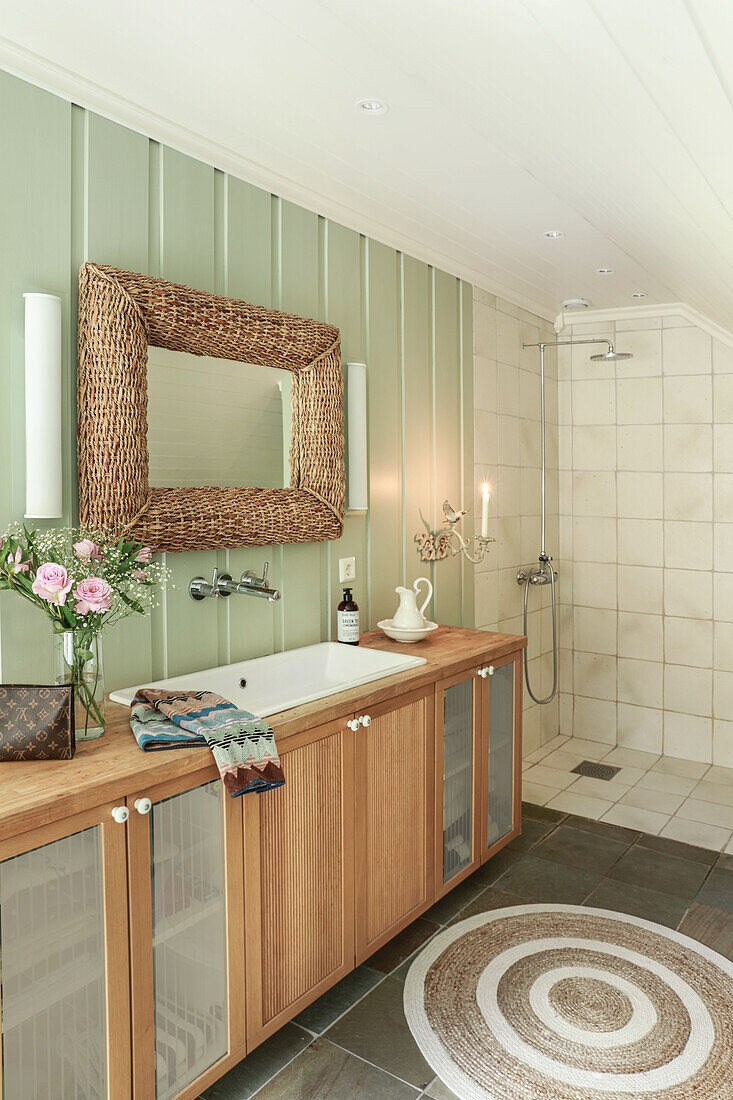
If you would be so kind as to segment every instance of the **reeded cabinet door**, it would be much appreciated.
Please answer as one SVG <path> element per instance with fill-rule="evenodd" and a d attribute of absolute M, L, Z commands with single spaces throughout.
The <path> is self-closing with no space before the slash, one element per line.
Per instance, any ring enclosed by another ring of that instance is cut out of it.
<path fill-rule="evenodd" d="M 0 1056 L 0 1097 L 4 1100 L 129 1100 L 131 1094 L 129 974 L 126 861 L 126 827 L 112 818 L 112 803 L 0 844 L 0 1020 L 3 1038 Z"/>
<path fill-rule="evenodd" d="M 434 773 L 434 708 L 432 687 L 370 709 L 368 725 L 362 723 L 355 735 L 356 877 L 356 957 L 359 964 L 425 909 L 433 901 Z"/>
<path fill-rule="evenodd" d="M 482 707 L 488 717 L 483 760 L 483 797 L 481 838 L 483 858 L 487 858 L 519 832 L 521 819 L 521 729 L 522 675 L 521 652 L 504 658 L 489 666 L 490 675 L 484 681 Z"/>
<path fill-rule="evenodd" d="M 354 734 L 343 719 L 323 726 L 316 732 L 291 739 L 281 757 L 286 782 L 282 788 L 244 797 L 244 827 L 247 1030 L 248 1050 L 254 1047 L 351 970 L 354 965 Z"/>
<path fill-rule="evenodd" d="M 435 810 L 436 822 L 435 878 L 438 895 L 445 893 L 475 869 L 480 860 L 479 809 L 481 802 L 482 730 L 482 681 L 476 668 L 436 683 L 435 692 L 436 724 Z"/>
<path fill-rule="evenodd" d="M 130 891 L 134 1093 L 136 1100 L 191 1100 L 245 1054 L 243 926 L 242 821 L 241 799 L 230 799 L 213 768 L 129 797 L 128 848 Z"/>

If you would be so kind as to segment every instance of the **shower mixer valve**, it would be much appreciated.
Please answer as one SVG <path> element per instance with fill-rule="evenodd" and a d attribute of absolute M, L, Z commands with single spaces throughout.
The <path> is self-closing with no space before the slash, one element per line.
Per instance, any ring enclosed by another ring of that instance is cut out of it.
<path fill-rule="evenodd" d="M 523 569 L 518 571 L 516 580 L 519 586 L 523 586 L 528 582 L 534 585 L 543 585 L 552 583 L 552 578 L 549 573 L 554 573 L 554 579 L 557 579 L 557 571 L 554 571 L 549 563 L 552 561 L 552 557 L 545 555 L 540 555 L 539 562 L 539 566 L 532 567 L 528 573 Z"/>

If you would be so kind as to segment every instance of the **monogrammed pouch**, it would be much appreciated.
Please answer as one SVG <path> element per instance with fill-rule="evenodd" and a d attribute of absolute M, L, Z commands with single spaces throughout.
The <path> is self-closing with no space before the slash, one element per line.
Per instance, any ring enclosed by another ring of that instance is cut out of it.
<path fill-rule="evenodd" d="M 72 759 L 75 749 L 73 687 L 69 685 L 37 686 L 30 685 L 0 685 L 0 762 L 39 760 Z"/>

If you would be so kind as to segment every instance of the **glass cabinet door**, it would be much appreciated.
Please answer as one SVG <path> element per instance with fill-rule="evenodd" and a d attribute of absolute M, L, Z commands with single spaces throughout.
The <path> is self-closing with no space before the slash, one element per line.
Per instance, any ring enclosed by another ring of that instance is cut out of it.
<path fill-rule="evenodd" d="M 227 1053 L 227 959 L 225 930 L 224 850 L 221 801 L 223 795 L 222 782 L 216 781 L 154 804 L 150 816 L 152 860 L 156 1092 L 157 1100 L 169 1100 Z"/>
<path fill-rule="evenodd" d="M 487 849 L 512 830 L 514 817 L 514 771 L 515 685 L 516 665 L 513 660 L 491 669 L 491 675 L 487 681 L 489 697 L 488 738 L 488 797 L 485 841 Z"/>
<path fill-rule="evenodd" d="M 477 701 L 478 682 L 474 671 L 466 678 L 437 685 L 437 796 L 436 811 L 442 824 L 442 839 L 439 833 L 438 842 L 442 849 L 438 856 L 437 881 L 453 885 L 456 878 L 461 877 L 475 864 L 477 854 L 474 833 L 476 790 L 477 747 L 480 743 L 478 725 L 480 717 Z"/>
<path fill-rule="evenodd" d="M 130 1096 L 128 959 L 127 948 L 125 845 L 124 825 L 107 818 L 107 809 L 103 821 L 59 837 L 0 861 L 0 1016 L 2 1023 L 2 1095 L 5 1100 L 99 1100 Z M 18 839 L 25 846 L 34 838 L 32 833 Z M 38 831 L 38 838 L 49 835 L 49 828 Z"/>
<path fill-rule="evenodd" d="M 238 847 L 241 875 L 241 806 L 232 807 L 219 779 L 165 797 L 128 800 L 131 810 L 131 865 L 135 864 L 137 882 L 147 875 L 147 896 L 131 894 L 134 950 L 132 964 L 133 1005 L 135 1076 L 135 1093 L 159 1100 L 173 1100 L 198 1082 L 203 1092 L 209 1071 L 216 1064 L 220 1072 L 225 1060 L 235 1061 L 244 1054 L 243 1022 L 240 1043 L 236 1042 L 237 1024 L 231 1020 L 233 991 L 230 979 L 233 967 L 227 928 L 227 911 L 230 900 L 237 911 L 236 892 L 227 881 L 227 842 L 236 842 L 228 836 L 226 820 L 239 813 Z M 140 1035 L 154 1038 L 141 1048 Z M 237 930 L 240 942 L 244 938 L 241 921 Z M 243 1003 L 237 1007 L 243 1021 Z M 244 999 L 240 988 L 236 999 Z"/>

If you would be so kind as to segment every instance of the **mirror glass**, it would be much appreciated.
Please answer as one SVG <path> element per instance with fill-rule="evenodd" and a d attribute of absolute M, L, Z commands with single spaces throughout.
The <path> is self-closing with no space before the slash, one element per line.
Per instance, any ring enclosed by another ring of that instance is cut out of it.
<path fill-rule="evenodd" d="M 291 429 L 291 373 L 285 370 L 181 352 L 150 346 L 147 354 L 149 483 L 151 487 L 240 487 L 283 488 L 290 484 L 289 452 Z"/>

